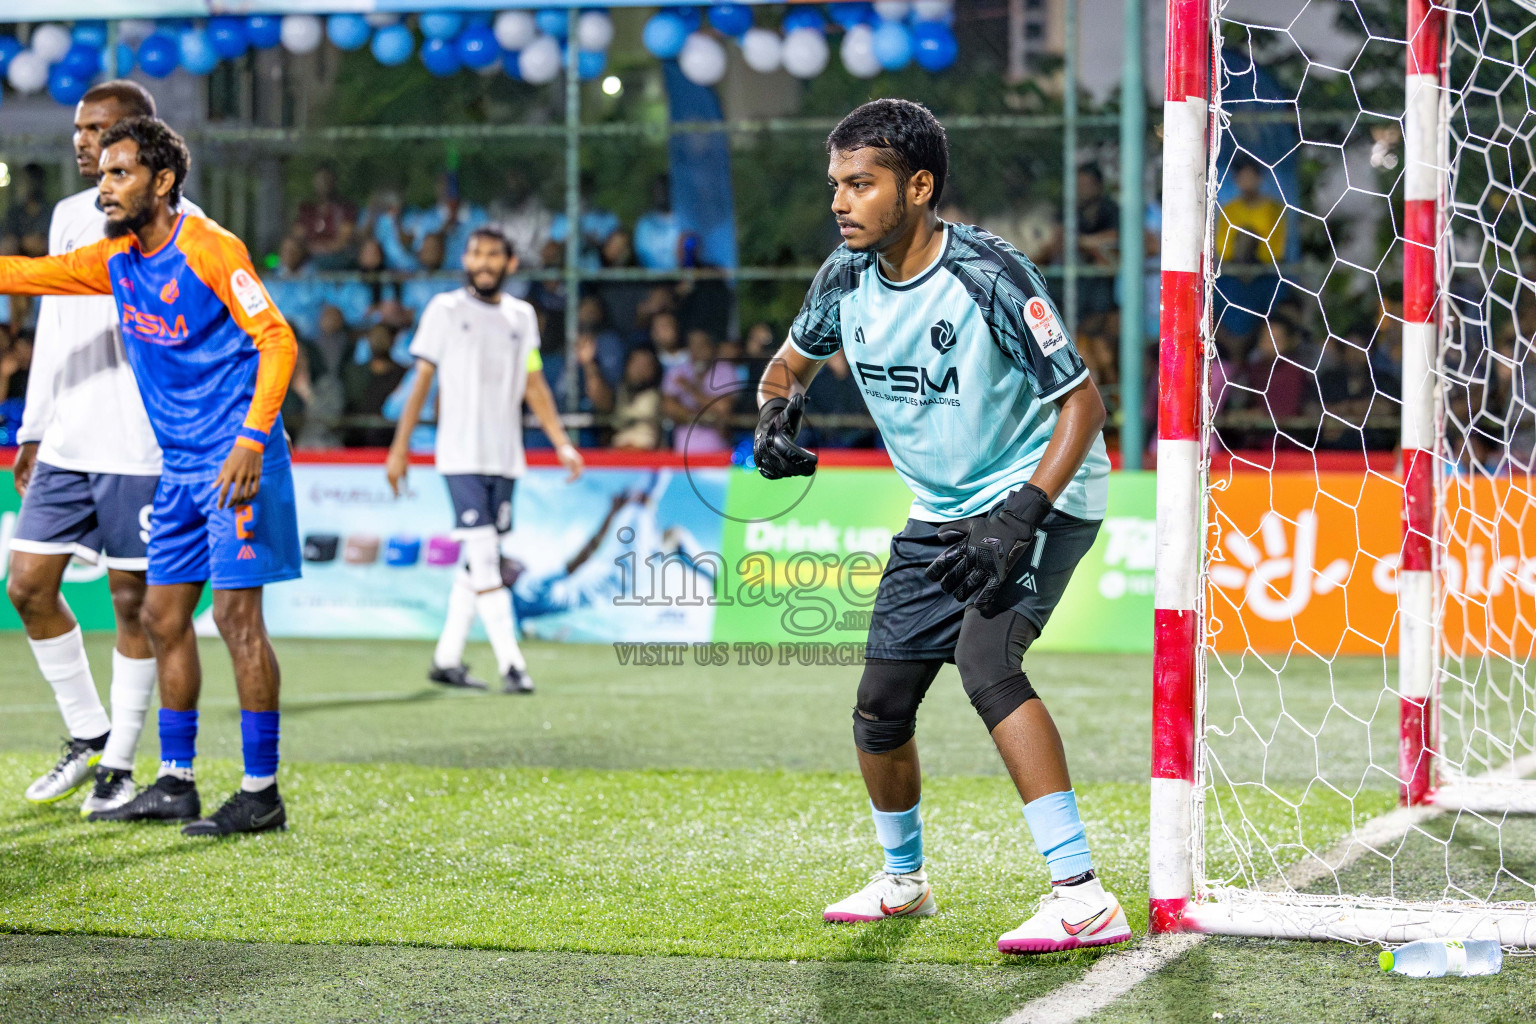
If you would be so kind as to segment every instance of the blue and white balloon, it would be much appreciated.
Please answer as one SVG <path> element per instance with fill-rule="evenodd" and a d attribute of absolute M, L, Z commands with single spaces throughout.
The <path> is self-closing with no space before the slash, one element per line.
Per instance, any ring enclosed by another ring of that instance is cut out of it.
<path fill-rule="evenodd" d="M 794 31 L 805 28 L 813 29 L 819 32 L 824 31 L 826 23 L 825 19 L 815 6 L 794 6 L 785 14 L 782 25 L 783 30 L 787 36 Z"/>
<path fill-rule="evenodd" d="M 458 72 L 462 67 L 456 43 L 453 39 L 430 38 L 421 46 L 420 57 L 423 64 L 431 74 L 437 77 L 448 77 Z"/>
<path fill-rule="evenodd" d="M 398 66 L 408 61 L 414 52 L 415 44 L 414 37 L 409 28 L 399 23 L 378 29 L 370 44 L 372 54 L 381 65 L 388 67 Z"/>
<path fill-rule="evenodd" d="M 840 58 L 846 70 L 856 78 L 867 79 L 877 76 L 882 69 L 879 61 L 875 56 L 872 39 L 874 35 L 868 25 L 856 25 L 846 31 L 840 46 Z"/>
<path fill-rule="evenodd" d="M 252 46 L 259 49 L 268 49 L 278 46 L 282 40 L 282 17 L 255 15 L 245 19 L 245 36 Z"/>
<path fill-rule="evenodd" d="M 688 35 L 688 31 L 683 20 L 672 11 L 664 10 L 652 16 L 645 24 L 642 34 L 642 41 L 647 51 L 656 57 L 663 60 L 676 58 L 681 51 Z"/>
<path fill-rule="evenodd" d="M 49 23 L 37 27 L 32 33 L 29 48 L 47 63 L 52 64 L 60 60 L 68 50 L 72 42 L 71 33 L 60 24 Z"/>
<path fill-rule="evenodd" d="M 709 87 L 718 84 L 724 77 L 727 67 L 727 54 L 722 44 L 712 35 L 702 32 L 694 32 L 687 37 L 678 57 L 679 68 L 688 80 L 697 85 Z"/>
<path fill-rule="evenodd" d="M 911 4 L 905 0 L 874 0 L 873 6 L 876 13 L 881 20 L 895 22 L 905 20 L 910 12 Z"/>
<path fill-rule="evenodd" d="M 36 93 L 47 85 L 49 74 L 49 66 L 47 61 L 35 51 L 28 49 L 18 53 L 10 59 L 7 68 L 7 79 L 13 88 L 24 94 Z"/>
<path fill-rule="evenodd" d="M 67 70 L 62 63 L 54 65 L 49 75 L 47 85 L 50 96 L 60 104 L 71 105 L 78 103 L 90 86 L 90 79 L 76 76 Z"/>
<path fill-rule="evenodd" d="M 912 16 L 915 21 L 939 21 L 949 24 L 953 22 L 954 10 L 952 0 L 915 0 L 912 5 Z"/>
<path fill-rule="evenodd" d="M 164 78 L 174 72 L 180 61 L 179 42 L 167 33 L 157 31 L 146 38 L 140 46 L 138 53 L 138 66 L 145 74 L 156 79 Z"/>
<path fill-rule="evenodd" d="M 219 57 L 206 31 L 201 29 L 191 29 L 181 34 L 178 41 L 179 54 L 181 66 L 190 74 L 202 76 L 211 73 L 219 64 Z"/>
<path fill-rule="evenodd" d="M 780 70 L 782 59 L 783 39 L 776 32 L 762 28 L 752 28 L 745 33 L 741 40 L 741 50 L 744 61 L 754 71 L 765 74 Z"/>
<path fill-rule="evenodd" d="M 577 44 L 582 52 L 605 52 L 613 42 L 614 26 L 608 15 L 599 11 L 587 11 L 580 15 L 577 25 Z"/>
<path fill-rule="evenodd" d="M 12 59 L 24 49 L 18 40 L 11 36 L 0 36 L 0 76 L 5 74 Z"/>
<path fill-rule="evenodd" d="M 355 14 L 334 14 L 326 20 L 326 34 L 331 43 L 339 49 L 348 52 L 359 50 L 370 41 L 372 30 L 365 19 Z"/>
<path fill-rule="evenodd" d="M 914 58 L 921 67 L 930 72 L 943 71 L 953 65 L 958 54 L 958 46 L 951 30 L 943 22 L 925 21 L 914 24 L 911 31 L 913 43 Z"/>
<path fill-rule="evenodd" d="M 449 12 L 435 11 L 421 14 L 419 18 L 419 25 L 422 33 L 428 40 L 449 40 L 455 38 L 463 27 L 463 17 L 457 13 Z"/>
<path fill-rule="evenodd" d="M 100 50 L 106 47 L 108 36 L 107 22 L 98 20 L 76 21 L 71 34 L 73 42 L 77 44 L 84 44 Z"/>
<path fill-rule="evenodd" d="M 881 22 L 873 29 L 872 36 L 873 53 L 883 69 L 890 71 L 898 71 L 908 66 L 912 59 L 912 42 L 911 35 L 906 26 L 898 22 Z"/>
<path fill-rule="evenodd" d="M 504 50 L 516 52 L 521 50 L 536 38 L 538 31 L 534 16 L 529 11 L 516 10 L 502 12 L 496 16 L 493 25 L 493 32 L 500 47 Z"/>
<path fill-rule="evenodd" d="M 103 61 L 100 47 L 80 42 L 74 42 L 56 66 L 64 68 L 71 76 L 89 81 L 101 71 Z"/>
<path fill-rule="evenodd" d="M 867 2 L 849 2 L 831 4 L 829 10 L 833 21 L 846 30 L 858 25 L 872 25 L 877 19 L 872 4 Z"/>
<path fill-rule="evenodd" d="M 492 30 L 484 25 L 472 25 L 465 28 L 458 37 L 456 43 L 460 64 L 473 70 L 482 70 L 494 64 L 500 58 L 500 48 Z"/>
<path fill-rule="evenodd" d="M 544 35 L 538 37 L 518 54 L 518 76 L 531 84 L 539 85 L 546 84 L 554 80 L 559 74 L 562 63 L 561 45 L 550 36 Z"/>
<path fill-rule="evenodd" d="M 125 77 L 134 70 L 136 63 L 135 52 L 132 46 L 125 42 L 118 42 L 115 49 L 116 64 L 115 73 L 118 77 Z"/>
<path fill-rule="evenodd" d="M 221 59 L 231 59 L 238 58 L 246 52 L 250 45 L 245 29 L 245 24 L 242 19 L 230 17 L 216 17 L 209 20 L 206 31 L 211 44 Z"/>
<path fill-rule="evenodd" d="M 787 33 L 784 40 L 781 58 L 784 69 L 796 78 L 807 80 L 814 78 L 824 72 L 830 57 L 830 50 L 824 34 L 819 28 L 804 27 Z"/>
<path fill-rule="evenodd" d="M 595 51 L 579 50 L 577 56 L 577 68 L 579 81 L 590 81 L 597 78 L 605 71 L 607 64 L 607 55 L 605 51 Z"/>
<path fill-rule="evenodd" d="M 753 24 L 753 16 L 751 8 L 747 5 L 735 3 L 726 3 L 713 6 L 708 10 L 708 19 L 711 26 L 724 35 L 734 38 L 740 38 Z"/>
<path fill-rule="evenodd" d="M 568 25 L 568 17 L 565 9 L 543 8 L 536 12 L 535 17 L 536 25 L 542 33 L 560 41 L 564 41 L 567 35 Z"/>
<path fill-rule="evenodd" d="M 303 14 L 295 14 L 283 17 L 281 23 L 281 42 L 284 49 L 290 53 L 300 55 L 312 53 L 320 46 L 324 36 L 324 28 L 319 18 L 313 15 Z"/>

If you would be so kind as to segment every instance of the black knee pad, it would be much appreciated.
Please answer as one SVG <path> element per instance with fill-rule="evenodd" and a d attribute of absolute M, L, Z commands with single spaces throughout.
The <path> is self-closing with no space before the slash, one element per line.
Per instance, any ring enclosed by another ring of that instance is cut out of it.
<path fill-rule="evenodd" d="M 900 747 L 914 736 L 917 709 L 941 666 L 941 661 L 898 661 L 867 659 L 859 687 L 853 717 L 855 743 L 860 750 L 874 754 L 887 753 Z"/>
<path fill-rule="evenodd" d="M 1008 678 L 973 689 L 967 686 L 967 692 L 973 706 L 990 732 L 1018 708 L 1031 699 L 1038 699 L 1038 695 L 1033 688 L 1026 674 L 1020 672 Z"/>
<path fill-rule="evenodd" d="M 1016 612 L 1009 612 L 986 620 L 968 610 L 956 651 L 956 662 L 968 697 L 990 732 L 1022 704 L 1038 697 L 1021 667 L 1022 656 L 1039 634 L 1037 626 Z"/>

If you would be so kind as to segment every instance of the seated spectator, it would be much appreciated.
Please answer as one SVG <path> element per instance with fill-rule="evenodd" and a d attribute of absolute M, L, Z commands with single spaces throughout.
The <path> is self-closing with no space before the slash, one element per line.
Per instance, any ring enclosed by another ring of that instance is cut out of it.
<path fill-rule="evenodd" d="M 47 255 L 49 229 L 52 211 L 46 192 L 46 172 L 40 164 L 30 163 L 22 167 L 18 183 L 18 192 L 13 196 L 0 224 L 0 253 L 17 254 L 34 257 Z"/>
<path fill-rule="evenodd" d="M 609 388 L 608 380 L 618 377 L 613 371 L 605 368 L 598 337 L 593 331 L 579 331 L 575 343 L 575 359 L 565 360 L 557 356 L 545 358 L 544 364 L 558 407 L 565 412 L 595 413 L 599 411 L 592 397 Z M 578 447 L 595 447 L 601 444 L 601 434 L 596 428 L 582 428 L 571 432 Z M 547 442 L 547 438 L 539 430 L 538 437 Z"/>
<path fill-rule="evenodd" d="M 432 276 L 443 270 L 447 253 L 445 236 L 439 232 L 432 232 L 423 239 L 418 254 L 422 276 L 408 281 L 402 286 L 402 300 L 405 306 L 419 314 L 434 295 L 459 288 L 459 281 L 442 276 Z"/>
<path fill-rule="evenodd" d="M 16 399 L 25 400 L 33 352 L 33 340 L 30 334 L 19 333 L 6 345 L 0 346 L 0 400 Z"/>
<path fill-rule="evenodd" d="M 620 335 L 609 327 L 607 312 L 601 300 L 595 295 L 590 294 L 583 297 L 578 307 L 578 331 L 580 335 L 589 335 L 596 340 L 596 357 L 606 377 L 610 380 L 617 379 L 621 374 L 625 359 L 625 346 Z"/>
<path fill-rule="evenodd" d="M 505 189 L 502 196 L 489 212 L 491 220 L 511 242 L 521 267 L 528 269 L 539 269 L 544 266 L 545 246 L 550 239 L 553 215 L 529 182 L 526 174 L 522 169 L 514 167 L 507 172 Z"/>
<path fill-rule="evenodd" d="M 652 291 L 652 285 L 643 281 L 631 280 L 627 281 L 604 281 L 597 285 L 597 291 L 609 313 L 610 323 L 626 338 L 633 336 L 640 326 L 640 310 Z M 621 228 L 610 234 L 600 249 L 601 269 L 628 269 L 636 266 L 631 233 Z"/>
<path fill-rule="evenodd" d="M 673 441 L 674 452 L 697 454 L 730 450 L 727 430 L 732 402 L 723 399 L 734 392 L 738 386 L 736 368 L 729 363 L 717 359 L 716 345 L 708 332 L 697 330 L 689 333 L 686 361 L 665 371 L 662 387 L 662 407 L 664 415 L 674 422 Z"/>
<path fill-rule="evenodd" d="M 407 369 L 390 357 L 395 343 L 395 331 L 386 325 L 376 324 L 367 332 L 368 358 L 364 363 L 348 363 L 343 370 L 346 415 L 350 417 L 383 417 L 387 400 L 394 394 L 406 377 Z M 387 447 L 393 438 L 393 428 L 387 424 L 349 427 L 345 434 L 348 446 L 373 447 Z"/>
<path fill-rule="evenodd" d="M 405 218 L 399 193 L 391 188 L 374 191 L 359 227 L 359 233 L 376 241 L 383 251 L 385 268 L 397 272 L 411 272 L 419 268 L 413 249 L 413 240 L 404 223 Z"/>
<path fill-rule="evenodd" d="M 672 209 L 669 178 L 663 174 L 652 182 L 652 209 L 638 219 L 635 226 L 633 243 L 642 266 L 654 270 L 671 270 L 679 268 L 680 246 L 682 231 Z"/>
<path fill-rule="evenodd" d="M 484 209 L 459 197 L 457 175 L 446 171 L 436 179 L 436 203 L 433 207 L 411 211 L 405 215 L 405 226 L 418 244 L 417 257 L 425 270 L 428 264 L 421 251 L 431 235 L 440 235 L 444 254 L 439 260 L 439 264 L 456 270 L 462 267 L 462 255 L 471 234 L 476 228 L 487 225 L 489 218 Z"/>
<path fill-rule="evenodd" d="M 1280 299 L 1283 286 L 1276 268 L 1285 250 L 1284 204 L 1280 200 L 1263 192 L 1264 177 L 1259 164 L 1250 158 L 1240 156 L 1233 160 L 1231 172 L 1239 193 L 1219 207 L 1216 224 L 1219 275 L 1213 295 L 1214 312 L 1233 332 L 1244 336 L 1260 326 L 1259 322 Z"/>
<path fill-rule="evenodd" d="M 307 250 L 302 239 L 295 234 L 283 239 L 279 252 L 279 264 L 275 274 L 268 276 L 264 282 L 273 299 L 297 334 L 304 339 L 313 339 L 317 333 L 321 308 L 324 303 L 323 287 L 314 277 Z"/>
<path fill-rule="evenodd" d="M 315 381 L 332 378 L 339 382 L 345 366 L 356 361 L 358 339 L 349 328 L 341 310 L 334 306 L 326 305 L 320 311 L 317 331 L 314 337 L 306 342 L 311 351 L 311 376 Z"/>
<path fill-rule="evenodd" d="M 318 270 L 342 270 L 353 262 L 357 214 L 356 206 L 336 197 L 336 171 L 329 165 L 323 164 L 315 170 L 312 181 L 313 196 L 299 205 L 294 230 L 303 241 Z"/>
<path fill-rule="evenodd" d="M 867 416 L 868 412 L 862 391 L 842 350 L 838 349 L 826 362 L 807 390 L 806 401 L 812 443 L 821 447 L 836 448 L 873 448 L 874 431 L 868 428 L 837 426 L 822 429 L 816 425 L 816 416 Z"/>
<path fill-rule="evenodd" d="M 1316 420 L 1315 411 L 1321 406 L 1317 380 L 1313 371 L 1305 368 L 1295 360 L 1296 338 L 1289 324 L 1277 318 L 1265 322 L 1244 371 L 1244 383 L 1250 391 L 1249 406 L 1268 412 L 1274 430 L 1294 442 L 1308 448 L 1315 447 L 1317 435 L 1316 423 L 1308 426 L 1300 422 L 1303 418 Z"/>
<path fill-rule="evenodd" d="M 578 357 L 584 366 L 587 395 L 595 412 L 612 415 L 611 447 L 634 450 L 655 450 L 661 447 L 662 437 L 660 380 L 661 369 L 653 351 L 643 347 L 631 350 L 625 362 L 623 375 L 616 390 L 605 379 L 597 364 L 595 339 L 588 337 L 578 341 Z"/>
<path fill-rule="evenodd" d="M 650 320 L 650 327 L 646 341 L 655 352 L 664 372 L 686 365 L 689 360 L 689 353 L 683 344 L 677 316 L 668 310 L 652 316 Z"/>

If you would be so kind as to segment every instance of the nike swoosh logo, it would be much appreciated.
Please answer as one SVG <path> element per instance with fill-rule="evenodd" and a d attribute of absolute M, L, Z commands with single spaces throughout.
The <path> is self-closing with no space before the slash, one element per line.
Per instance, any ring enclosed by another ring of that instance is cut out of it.
<path fill-rule="evenodd" d="M 888 916 L 892 916 L 902 913 L 911 909 L 921 902 L 927 895 L 926 891 L 912 900 L 896 907 L 888 907 L 882 898 L 880 905 L 882 912 Z"/>
<path fill-rule="evenodd" d="M 1062 926 L 1068 935 L 1072 936 L 1076 936 L 1106 912 L 1110 908 L 1104 907 L 1090 917 L 1075 924 L 1069 923 L 1063 919 L 1061 921 Z"/>
<path fill-rule="evenodd" d="M 282 811 L 282 807 L 279 805 L 264 815 L 253 819 L 253 826 L 258 827 L 262 827 L 268 824 L 276 818 Z"/>

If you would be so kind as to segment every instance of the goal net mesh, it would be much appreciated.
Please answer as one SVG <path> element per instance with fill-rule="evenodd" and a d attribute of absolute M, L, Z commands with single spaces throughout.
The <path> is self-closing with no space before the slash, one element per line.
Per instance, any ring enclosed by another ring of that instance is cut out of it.
<path fill-rule="evenodd" d="M 1295 908 L 1319 937 L 1377 939 L 1401 934 L 1383 926 L 1318 928 L 1317 908 L 1337 905 L 1435 916 L 1450 934 L 1481 913 L 1536 917 L 1536 827 L 1521 813 L 1536 810 L 1536 726 L 1536 512 L 1531 480 L 1536 438 L 1536 11 L 1515 0 L 1459 0 L 1430 14 L 1443 20 L 1439 86 L 1415 100 L 1404 96 L 1411 32 L 1402 0 L 1232 0 L 1214 5 L 1205 270 L 1202 553 L 1192 854 L 1196 901 L 1266 901 Z M 1418 430 L 1432 459 L 1428 590 L 1422 612 L 1399 599 L 1413 585 L 1406 569 L 1404 439 Z M 1434 255 L 1428 317 L 1404 307 L 1405 268 L 1416 240 L 1409 193 L 1416 131 L 1432 130 L 1429 177 L 1440 197 L 1421 224 Z M 1416 621 L 1434 640 L 1421 680 L 1406 679 L 1398 642 Z M 1415 403 L 1412 353 L 1421 336 L 1428 351 L 1426 403 Z M 1410 740 L 1404 698 L 1425 709 L 1418 751 Z M 1394 815 L 1400 827 L 1368 831 L 1406 796 L 1422 808 Z M 1428 790 L 1413 791 L 1419 759 L 1427 766 Z"/>

